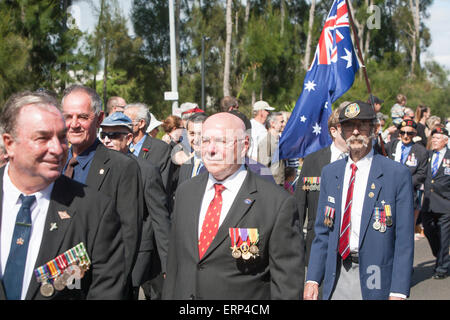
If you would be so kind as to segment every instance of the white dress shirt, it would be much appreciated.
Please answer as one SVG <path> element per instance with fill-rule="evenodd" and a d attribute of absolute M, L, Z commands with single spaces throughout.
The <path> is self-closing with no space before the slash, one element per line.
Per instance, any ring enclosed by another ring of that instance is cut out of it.
<path fill-rule="evenodd" d="M 331 155 L 330 163 L 331 163 L 335 161 L 343 158 L 349 154 L 344 152 L 343 152 L 337 148 L 337 147 L 334 142 L 333 142 L 330 147 Z"/>
<path fill-rule="evenodd" d="M 45 226 L 45 222 L 50 201 L 50 197 L 54 183 L 51 183 L 48 187 L 30 195 L 35 195 L 36 200 L 30 209 L 32 224 L 23 281 L 21 299 L 24 300 L 26 296 L 30 282 L 34 276 L 34 268 L 40 248 Z M 10 250 L 17 215 L 21 205 L 21 201 L 19 197 L 22 193 L 16 187 L 12 182 L 8 174 L 9 168 L 9 164 L 6 165 L 3 177 L 3 197 L 1 223 L 0 252 L 1 274 L 2 278 L 5 270 Z"/>
<path fill-rule="evenodd" d="M 229 177 L 222 181 L 217 181 L 210 173 L 208 180 L 202 202 L 199 219 L 198 234 L 198 238 L 200 238 L 201 231 L 204 219 L 210 203 L 214 199 L 215 191 L 214 184 L 218 183 L 225 185 L 225 190 L 222 191 L 222 208 L 219 223 L 219 227 L 220 227 L 232 205 L 236 196 L 238 193 L 247 175 L 247 170 L 243 164 L 236 172 Z"/>
<path fill-rule="evenodd" d="M 252 139 L 249 151 L 248 152 L 248 156 L 254 160 L 256 161 L 258 156 L 258 145 L 267 135 L 267 130 L 264 125 L 257 121 L 254 118 L 250 120 L 251 124 L 251 139 Z"/>
<path fill-rule="evenodd" d="M 433 153 L 431 161 L 431 168 L 433 168 L 433 164 L 435 160 L 437 154 L 439 154 L 438 167 L 438 169 L 441 165 L 441 163 L 446 153 L 447 149 L 445 146 L 444 148 L 439 151 Z"/>
<path fill-rule="evenodd" d="M 359 249 L 359 238 L 361 219 L 369 173 L 370 171 L 374 153 L 372 149 L 367 155 L 355 163 L 349 156 L 345 169 L 345 173 L 344 177 L 341 210 L 341 225 L 343 219 L 348 188 L 352 170 L 350 166 L 354 163 L 358 168 L 355 175 L 351 213 L 350 232 L 350 251 L 356 253 Z"/>

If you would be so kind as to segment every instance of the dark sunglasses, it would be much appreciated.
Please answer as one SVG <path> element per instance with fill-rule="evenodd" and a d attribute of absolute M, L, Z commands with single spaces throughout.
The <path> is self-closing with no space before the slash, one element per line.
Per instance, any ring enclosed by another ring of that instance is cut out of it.
<path fill-rule="evenodd" d="M 400 135 L 404 135 L 407 134 L 408 136 L 412 136 L 416 133 L 413 132 L 410 132 L 400 131 Z"/>
<path fill-rule="evenodd" d="M 121 135 L 125 135 L 129 133 L 127 132 L 102 132 L 100 133 L 100 137 L 103 141 L 107 136 L 110 140 L 114 139 L 117 139 L 121 137 Z"/>

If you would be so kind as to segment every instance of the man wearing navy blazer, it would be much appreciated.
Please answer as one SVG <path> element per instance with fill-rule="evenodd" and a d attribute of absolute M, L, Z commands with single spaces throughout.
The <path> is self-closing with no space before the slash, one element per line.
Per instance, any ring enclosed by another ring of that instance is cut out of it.
<path fill-rule="evenodd" d="M 228 113 L 218 113 L 208 118 L 203 124 L 202 139 L 202 158 L 208 171 L 182 183 L 176 193 L 167 265 L 167 274 L 163 291 L 163 299 L 234 299 L 300 299 L 304 281 L 303 242 L 295 199 L 288 193 L 277 185 L 262 178 L 245 167 L 244 158 L 248 148 L 248 137 L 245 133 L 244 123 L 237 117 Z"/>
<path fill-rule="evenodd" d="M 312 245 L 304 294 L 304 299 L 317 299 L 319 283 L 323 283 L 323 299 L 404 299 L 409 295 L 411 275 L 413 268 L 414 238 L 414 218 L 411 174 L 406 167 L 373 152 L 372 143 L 375 127 L 376 116 L 371 106 L 361 101 L 357 101 L 347 105 L 341 112 L 339 118 L 340 124 L 339 128 L 349 147 L 350 153 L 349 157 L 332 163 L 323 168 L 321 179 L 321 189 L 315 227 L 316 236 Z"/>

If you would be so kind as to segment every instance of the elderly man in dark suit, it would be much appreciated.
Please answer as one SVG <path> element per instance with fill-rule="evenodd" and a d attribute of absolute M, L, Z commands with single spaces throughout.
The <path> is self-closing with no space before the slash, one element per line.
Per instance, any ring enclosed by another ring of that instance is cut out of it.
<path fill-rule="evenodd" d="M 324 166 L 339 159 L 347 157 L 348 148 L 344 140 L 338 131 L 337 127 L 339 123 L 339 115 L 341 108 L 337 108 L 331 114 L 328 121 L 328 130 L 333 141 L 330 146 L 319 150 L 305 157 L 297 184 L 294 196 L 295 196 L 298 202 L 300 220 L 302 227 L 307 219 L 306 232 L 306 252 L 305 250 L 306 265 L 308 264 L 311 247 L 312 242 L 315 236 L 314 229 L 316 214 L 320 191 L 320 178 L 321 172 Z"/>
<path fill-rule="evenodd" d="M 401 122 L 399 126 L 399 133 L 400 139 L 393 140 L 386 145 L 386 151 L 389 158 L 395 161 L 403 164 L 409 168 L 412 178 L 414 196 L 415 222 L 416 222 L 420 212 L 420 200 L 418 193 L 421 186 L 424 182 L 426 177 L 426 169 L 428 157 L 426 149 L 420 144 L 414 143 L 413 139 L 417 134 L 417 125 L 413 120 L 407 119 Z"/>
<path fill-rule="evenodd" d="M 125 107 L 124 114 L 132 120 L 133 124 L 132 131 L 133 135 L 133 139 L 129 146 L 132 153 L 139 158 L 147 160 L 157 167 L 158 167 L 163 180 L 164 186 L 168 194 L 170 194 L 172 189 L 171 183 L 172 177 L 173 167 L 171 159 L 171 149 L 168 144 L 158 139 L 153 138 L 146 133 L 147 128 L 150 122 L 150 113 L 148 108 L 145 104 L 139 103 L 133 103 L 135 104 L 130 104 Z"/>
<path fill-rule="evenodd" d="M 107 148 L 97 138 L 97 130 L 100 126 L 104 116 L 101 106 L 101 99 L 93 89 L 79 85 L 75 85 L 66 89 L 62 101 L 63 115 L 65 119 L 67 128 L 67 137 L 71 145 L 67 163 L 64 171 L 65 175 L 111 197 L 114 203 L 114 207 L 119 215 L 122 226 L 122 234 L 125 250 L 125 277 L 127 284 L 128 296 L 131 297 L 132 288 L 131 283 L 131 275 L 136 259 L 141 238 L 144 204 L 141 176 L 137 162 L 127 156 Z"/>
<path fill-rule="evenodd" d="M 433 278 L 438 280 L 446 278 L 450 271 L 450 257 L 449 253 L 450 237 L 450 151 L 447 147 L 449 136 L 449 132 L 442 126 L 437 126 L 431 133 L 432 152 L 429 153 L 427 168 L 427 175 L 424 185 L 425 189 L 422 213 L 424 232 L 429 242 L 433 254 L 436 258 L 436 262 L 434 271 Z"/>
<path fill-rule="evenodd" d="M 304 263 L 302 238 L 295 199 L 278 186 L 262 178 L 245 167 L 244 159 L 249 143 L 244 124 L 239 118 L 229 113 L 219 113 L 210 117 L 204 122 L 202 130 L 202 158 L 209 173 L 205 172 L 183 183 L 177 190 L 169 248 L 166 277 L 163 294 L 164 299 L 300 299 L 304 278 Z"/>
<path fill-rule="evenodd" d="M 126 154 L 137 161 L 141 170 L 145 202 L 144 220 L 142 233 L 142 237 L 137 260 L 132 273 L 133 286 L 135 289 L 135 298 L 137 295 L 139 286 L 141 285 L 147 298 L 157 299 L 161 297 L 162 281 L 162 274 L 165 274 L 168 245 L 168 241 L 170 225 L 170 218 L 168 210 L 168 200 L 164 188 L 161 176 L 157 167 L 144 159 L 137 158 L 129 150 L 128 146 L 132 140 L 133 136 L 131 132 L 132 124 L 132 120 L 122 113 L 117 112 L 104 119 L 101 125 L 100 139 L 107 148 Z M 146 282 L 151 280 L 160 286 L 159 288 L 154 286 L 152 295 L 150 285 Z M 159 275 L 160 282 L 154 279 Z"/>
<path fill-rule="evenodd" d="M 1 266 L 0 299 L 122 299 L 124 291 L 124 256 L 119 219 L 110 198 L 86 186 L 60 175 L 64 166 L 68 148 L 66 136 L 67 131 L 58 103 L 54 98 L 43 93 L 22 92 L 10 98 L 3 109 L 0 120 L 3 131 L 2 137 L 9 157 L 9 163 L 0 169 Z M 82 279 L 73 284 L 72 272 L 76 273 Z M 78 274 L 82 267 L 85 271 Z"/>

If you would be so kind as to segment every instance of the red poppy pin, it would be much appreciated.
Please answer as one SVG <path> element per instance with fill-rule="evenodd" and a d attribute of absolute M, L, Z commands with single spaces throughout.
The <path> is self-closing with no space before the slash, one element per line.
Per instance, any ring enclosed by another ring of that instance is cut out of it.
<path fill-rule="evenodd" d="M 144 153 L 145 152 L 149 152 L 149 149 L 145 148 L 143 148 Z"/>

